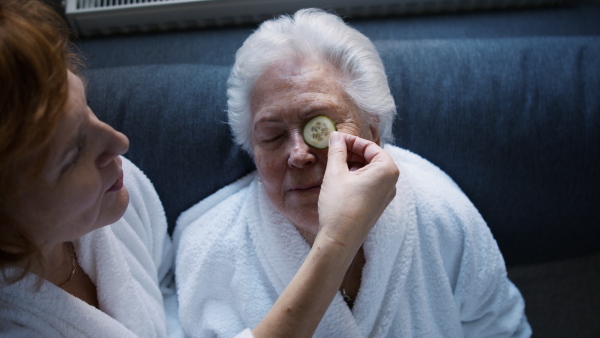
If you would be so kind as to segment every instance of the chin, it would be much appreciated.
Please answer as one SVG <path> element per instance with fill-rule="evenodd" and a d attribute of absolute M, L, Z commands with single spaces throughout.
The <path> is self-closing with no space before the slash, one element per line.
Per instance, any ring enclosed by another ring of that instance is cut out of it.
<path fill-rule="evenodd" d="M 124 186 L 117 194 L 116 198 L 111 205 L 107 206 L 102 211 L 103 215 L 101 224 L 104 226 L 112 224 L 116 222 L 122 218 L 126 211 L 129 204 L 129 195 L 127 190 Z"/>

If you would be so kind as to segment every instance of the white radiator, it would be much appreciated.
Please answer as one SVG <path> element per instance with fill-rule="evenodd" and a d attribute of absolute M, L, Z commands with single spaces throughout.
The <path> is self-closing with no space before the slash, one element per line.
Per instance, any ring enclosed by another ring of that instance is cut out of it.
<path fill-rule="evenodd" d="M 72 27 L 82 36 L 104 35 L 192 28 L 246 24 L 255 24 L 283 13 L 292 13 L 300 8 L 317 7 L 333 11 L 340 15 L 350 17 L 365 17 L 427 13 L 481 9 L 507 8 L 559 3 L 563 0 L 66 0 L 66 15 Z"/>

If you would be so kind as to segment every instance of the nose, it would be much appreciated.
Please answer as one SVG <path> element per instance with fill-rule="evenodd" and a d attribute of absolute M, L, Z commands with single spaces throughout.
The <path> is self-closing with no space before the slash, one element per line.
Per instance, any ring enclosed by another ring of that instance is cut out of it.
<path fill-rule="evenodd" d="M 288 160 L 288 164 L 290 167 L 301 168 L 305 167 L 307 165 L 312 164 L 316 162 L 316 158 L 308 145 L 304 141 L 303 137 L 297 132 L 293 133 L 291 138 L 292 146 Z"/>
<path fill-rule="evenodd" d="M 122 133 L 117 131 L 110 126 L 104 123 L 105 135 L 106 139 L 105 140 L 104 149 L 100 156 L 98 157 L 97 162 L 98 167 L 104 167 L 111 163 L 117 156 L 122 155 L 126 153 L 129 147 L 129 140 L 126 135 Z"/>

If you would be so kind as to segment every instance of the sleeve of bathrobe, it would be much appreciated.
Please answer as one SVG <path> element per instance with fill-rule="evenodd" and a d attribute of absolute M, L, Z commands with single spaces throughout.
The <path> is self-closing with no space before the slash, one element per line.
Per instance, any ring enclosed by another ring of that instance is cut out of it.
<path fill-rule="evenodd" d="M 177 315 L 177 303 L 175 290 L 173 270 L 174 258 L 172 241 L 167 231 L 167 223 L 164 209 L 157 193 L 152 183 L 143 172 L 127 159 L 122 157 L 123 161 L 123 168 L 126 185 L 130 195 L 129 206 L 124 218 L 137 218 L 141 222 L 127 222 L 131 225 L 140 227 L 134 230 L 146 245 L 156 269 L 157 278 L 163 298 L 165 308 L 168 332 L 170 337 L 182 336 Z"/>
<path fill-rule="evenodd" d="M 531 329 L 526 318 L 524 310 L 525 305 L 522 296 L 514 284 L 508 279 L 504 261 L 496 242 L 486 224 L 478 213 L 474 211 L 471 217 L 467 218 L 465 228 L 464 248 L 460 270 L 460 274 L 456 291 L 456 298 L 460 307 L 460 314 L 465 337 L 484 337 L 491 336 L 514 337 L 531 337 Z"/>

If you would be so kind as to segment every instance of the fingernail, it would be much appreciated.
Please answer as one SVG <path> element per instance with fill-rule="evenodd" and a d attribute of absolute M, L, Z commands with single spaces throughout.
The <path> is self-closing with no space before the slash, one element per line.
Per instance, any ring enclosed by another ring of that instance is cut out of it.
<path fill-rule="evenodd" d="M 338 132 L 335 132 L 335 131 L 331 133 L 329 137 L 329 145 L 331 145 L 337 142 L 339 142 L 341 141 L 341 137 Z"/>

